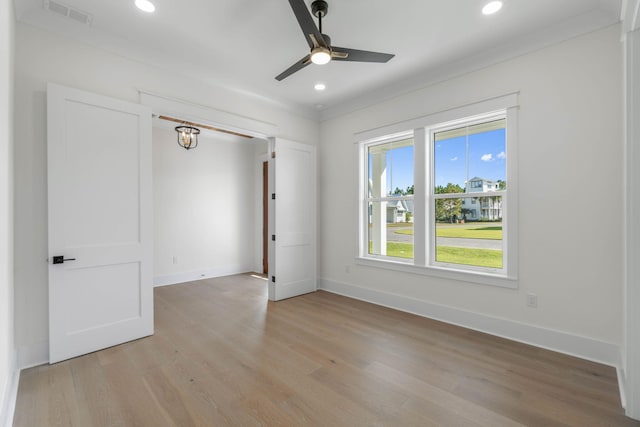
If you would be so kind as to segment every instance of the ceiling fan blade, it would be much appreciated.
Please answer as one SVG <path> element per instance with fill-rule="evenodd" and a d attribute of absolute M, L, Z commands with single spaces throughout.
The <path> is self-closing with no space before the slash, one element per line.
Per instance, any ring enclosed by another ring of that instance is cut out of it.
<path fill-rule="evenodd" d="M 331 59 L 338 61 L 367 62 L 386 63 L 396 55 L 390 54 L 345 48 L 334 46 L 332 48 L 333 54 Z M 342 54 L 347 54 L 346 56 Z"/>
<path fill-rule="evenodd" d="M 305 67 L 311 63 L 310 53 L 303 58 L 299 61 L 294 64 L 286 70 L 277 76 L 276 75 L 276 80 L 280 81 Z"/>
<path fill-rule="evenodd" d="M 289 2 L 310 48 L 316 47 L 313 38 L 310 36 L 313 35 L 321 47 L 329 48 L 317 27 L 310 12 L 305 3 L 304 0 L 289 0 Z"/>

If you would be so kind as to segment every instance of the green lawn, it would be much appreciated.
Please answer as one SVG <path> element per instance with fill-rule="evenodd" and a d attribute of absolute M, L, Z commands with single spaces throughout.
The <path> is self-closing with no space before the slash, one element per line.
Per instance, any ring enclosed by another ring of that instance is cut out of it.
<path fill-rule="evenodd" d="M 464 238 L 477 239 L 498 240 L 502 240 L 502 226 L 489 226 L 491 227 L 467 228 L 450 227 L 444 228 L 436 227 L 436 236 L 439 237 Z M 407 229 L 395 231 L 396 234 L 413 235 L 414 233 L 413 229 Z"/>
<path fill-rule="evenodd" d="M 470 265 L 493 268 L 502 268 L 502 251 L 498 250 L 437 246 L 436 251 L 436 260 L 439 262 Z M 387 256 L 403 258 L 414 258 L 414 245 L 409 243 L 387 242 Z"/>
<path fill-rule="evenodd" d="M 389 256 L 405 258 L 414 258 L 414 245 L 409 243 L 391 242 L 387 242 L 387 255 Z"/>
<path fill-rule="evenodd" d="M 502 250 L 467 248 L 442 246 L 436 246 L 436 260 L 440 262 L 478 266 L 494 268 L 502 268 Z"/>
<path fill-rule="evenodd" d="M 389 223 L 385 224 L 390 228 L 401 227 L 413 226 L 413 223 L 399 222 L 397 223 Z M 370 224 L 369 224 L 370 226 L 372 225 Z"/>

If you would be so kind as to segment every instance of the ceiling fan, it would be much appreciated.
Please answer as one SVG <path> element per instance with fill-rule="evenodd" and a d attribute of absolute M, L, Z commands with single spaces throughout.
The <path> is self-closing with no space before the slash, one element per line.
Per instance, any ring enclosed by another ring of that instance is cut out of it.
<path fill-rule="evenodd" d="M 311 50 L 311 52 L 299 61 L 277 76 L 276 80 L 280 81 L 305 67 L 311 63 L 318 64 L 325 64 L 333 60 L 341 61 L 386 63 L 396 55 L 390 54 L 375 52 L 332 46 L 330 37 L 322 32 L 322 18 L 326 16 L 328 9 L 328 5 L 326 1 L 322 0 L 314 0 L 311 5 L 313 15 L 317 17 L 319 24 L 317 28 L 307 7 L 304 0 L 288 0 Z"/>

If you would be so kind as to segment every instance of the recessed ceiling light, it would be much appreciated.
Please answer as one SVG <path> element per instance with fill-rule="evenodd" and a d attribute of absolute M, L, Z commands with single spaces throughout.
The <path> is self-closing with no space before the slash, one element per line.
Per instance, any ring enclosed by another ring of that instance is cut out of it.
<path fill-rule="evenodd" d="M 152 1 L 146 0 L 135 0 L 135 5 L 141 10 L 148 13 L 151 13 L 155 11 L 155 7 L 153 3 L 150 2 Z"/>
<path fill-rule="evenodd" d="M 315 90 L 318 91 L 322 91 L 326 89 L 326 85 L 323 83 L 316 83 L 314 87 Z"/>
<path fill-rule="evenodd" d="M 483 7 L 482 12 L 485 15 L 489 15 L 493 14 L 497 12 L 501 9 L 503 5 L 503 1 L 492 1 L 488 3 Z"/>

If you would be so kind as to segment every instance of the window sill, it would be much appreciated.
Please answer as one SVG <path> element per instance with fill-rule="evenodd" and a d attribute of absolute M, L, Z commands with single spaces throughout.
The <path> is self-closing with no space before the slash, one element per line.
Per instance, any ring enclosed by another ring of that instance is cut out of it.
<path fill-rule="evenodd" d="M 518 289 L 518 283 L 517 278 L 481 272 L 457 270 L 433 266 L 418 266 L 404 262 L 384 259 L 377 259 L 361 257 L 356 257 L 356 264 L 366 266 L 391 270 L 402 272 L 447 279 L 485 285 L 514 289 Z"/>

